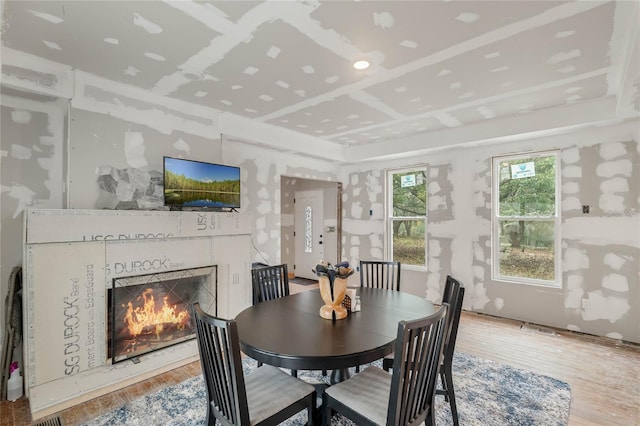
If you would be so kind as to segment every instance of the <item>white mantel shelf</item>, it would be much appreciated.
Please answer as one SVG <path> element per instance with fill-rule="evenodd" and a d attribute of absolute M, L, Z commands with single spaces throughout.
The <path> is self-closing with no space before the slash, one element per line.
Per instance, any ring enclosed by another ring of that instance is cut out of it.
<path fill-rule="evenodd" d="M 24 223 L 25 253 L 23 304 L 25 371 L 25 386 L 33 418 L 38 419 L 69 407 L 191 362 L 198 359 L 197 343 L 192 340 L 140 356 L 138 364 L 128 361 L 113 364 L 107 360 L 106 307 L 106 294 L 114 278 L 213 265 L 217 265 L 218 315 L 229 319 L 251 304 L 250 270 L 251 266 L 250 217 L 242 213 L 156 211 L 74 210 L 32 209 L 26 211 Z"/>

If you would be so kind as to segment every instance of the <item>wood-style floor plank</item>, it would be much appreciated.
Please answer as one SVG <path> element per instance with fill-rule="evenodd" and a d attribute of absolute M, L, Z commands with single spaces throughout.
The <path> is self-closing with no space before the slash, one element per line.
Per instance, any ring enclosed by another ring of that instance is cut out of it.
<path fill-rule="evenodd" d="M 521 322 L 472 313 L 463 312 L 460 323 L 456 350 L 562 380 L 571 386 L 570 426 L 617 425 L 623 426 L 640 425 L 640 345 L 631 344 L 567 331 L 551 329 Z M 58 413 L 68 426 L 75 426 L 107 411 L 118 402 L 131 400 L 147 392 L 174 384 L 178 378 L 186 379 L 201 373 L 199 362 L 194 362 L 171 372 L 151 378 L 95 400 L 71 408 Z M 27 425 L 31 424 L 28 401 L 25 397 L 15 402 L 0 402 L 0 426 Z M 311 289 L 315 286 L 292 286 L 291 293 Z"/>
<path fill-rule="evenodd" d="M 541 327 L 516 321 L 464 312 L 461 319 L 456 350 L 514 366 L 526 370 L 553 377 L 566 382 L 571 386 L 571 398 L 570 425 L 640 425 L 640 346 L 578 333 Z"/>

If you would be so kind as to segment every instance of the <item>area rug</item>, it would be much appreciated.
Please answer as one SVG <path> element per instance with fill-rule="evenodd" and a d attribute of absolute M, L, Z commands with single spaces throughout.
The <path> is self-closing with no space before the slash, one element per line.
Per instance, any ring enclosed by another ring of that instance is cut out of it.
<path fill-rule="evenodd" d="M 568 384 L 559 380 L 462 353 L 455 353 L 453 367 L 454 383 L 460 424 L 465 426 L 510 425 L 563 426 L 568 424 L 570 403 L 570 388 Z M 202 426 L 206 424 L 206 392 L 201 375 L 178 384 L 139 398 L 118 409 L 105 414 L 85 424 L 87 426 L 120 425 L 151 425 Z M 450 407 L 439 395 L 436 399 L 437 425 L 452 425 Z M 299 371 L 298 377 L 313 383 L 328 381 L 329 377 L 323 377 L 318 371 Z M 306 421 L 306 412 L 301 412 L 283 424 L 287 426 L 304 425 Z M 242 361 L 245 375 L 256 368 L 256 361 L 247 358 Z M 333 418 L 332 425 L 353 426 L 352 422 L 339 415 Z"/>

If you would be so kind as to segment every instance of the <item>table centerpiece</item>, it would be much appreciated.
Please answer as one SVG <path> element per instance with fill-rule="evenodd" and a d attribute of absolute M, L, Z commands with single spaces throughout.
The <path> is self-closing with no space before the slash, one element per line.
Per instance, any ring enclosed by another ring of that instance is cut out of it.
<path fill-rule="evenodd" d="M 320 293 L 322 298 L 325 303 L 320 309 L 319 313 L 322 318 L 334 320 L 347 318 L 348 313 L 347 309 L 342 304 L 347 288 L 347 278 L 355 272 L 350 266 L 348 262 L 346 261 L 333 265 L 323 261 L 318 263 L 313 271 L 318 276 Z"/>

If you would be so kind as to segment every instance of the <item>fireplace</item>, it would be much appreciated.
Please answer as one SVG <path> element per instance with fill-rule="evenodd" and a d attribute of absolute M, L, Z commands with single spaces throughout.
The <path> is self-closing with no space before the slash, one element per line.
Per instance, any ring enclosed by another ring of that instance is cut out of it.
<path fill-rule="evenodd" d="M 145 285 L 166 281 L 181 284 L 195 279 L 199 291 L 189 290 L 185 296 L 178 291 L 179 286 L 168 284 L 163 290 L 166 294 L 153 297 L 154 301 L 164 305 L 164 296 L 180 296 L 182 306 L 196 299 L 206 311 L 223 318 L 232 318 L 251 304 L 251 215 L 242 213 L 145 211 L 122 210 L 30 209 L 25 214 L 24 295 L 24 367 L 23 376 L 33 420 L 39 419 L 94 398 L 199 360 L 197 341 L 185 332 L 175 345 L 155 336 L 156 327 L 145 330 L 149 336 L 136 336 L 136 351 L 115 356 L 112 343 L 115 327 L 109 324 L 114 318 L 114 291 L 131 285 L 127 295 L 144 300 Z M 142 338 L 148 339 L 147 348 L 141 348 Z M 171 307 L 178 304 L 168 298 L 167 305 Z"/>
<path fill-rule="evenodd" d="M 126 277 L 114 278 L 107 295 L 108 311 L 108 356 L 113 364 L 130 359 L 136 362 L 139 356 L 195 338 L 195 328 L 191 309 L 192 303 L 199 302 L 206 311 L 217 314 L 217 266 L 209 266 L 182 270 Z"/>

